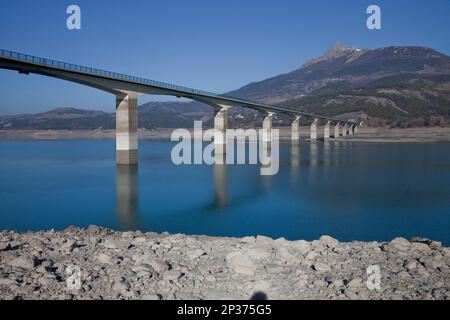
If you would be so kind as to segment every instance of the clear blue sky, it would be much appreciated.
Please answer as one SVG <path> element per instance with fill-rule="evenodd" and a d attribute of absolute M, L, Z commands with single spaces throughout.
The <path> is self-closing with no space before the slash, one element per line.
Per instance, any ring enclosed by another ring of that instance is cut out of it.
<path fill-rule="evenodd" d="M 252 81 L 257 81 L 296 69 L 306 60 L 321 54 L 335 41 L 366 48 L 374 48 L 391 45 L 417 45 L 429 47 L 450 55 L 450 0 L 394 0 L 384 1 L 348 0 L 344 1 L 318 0 L 312 1 L 288 0 L 182 0 L 178 1 L 126 0 L 42 0 L 38 1 L 2 0 L 0 4 L 0 47 L 6 49 L 153 79 L 220 93 L 235 89 Z M 115 99 L 112 95 L 76 84 L 34 75 L 25 76 L 11 71 L 0 70 L 0 114 L 34 113 L 64 106 L 113 111 Z M 80 5 L 82 12 L 82 30 L 70 32 L 66 27 L 66 7 L 71 4 Z M 371 31 L 366 28 L 366 7 L 371 4 L 380 5 L 382 12 L 382 31 Z M 156 97 L 141 97 L 140 104 Z"/>

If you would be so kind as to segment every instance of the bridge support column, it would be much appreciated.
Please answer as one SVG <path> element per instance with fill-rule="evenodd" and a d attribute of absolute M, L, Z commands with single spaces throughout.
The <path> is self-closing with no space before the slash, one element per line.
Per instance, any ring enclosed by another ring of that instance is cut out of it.
<path fill-rule="evenodd" d="M 318 119 L 315 119 L 311 125 L 310 128 L 310 140 L 312 141 L 316 141 L 317 139 L 317 127 Z"/>
<path fill-rule="evenodd" d="M 355 135 L 358 133 L 358 127 L 360 126 L 356 125 L 355 124 L 353 131 Z"/>
<path fill-rule="evenodd" d="M 299 133 L 299 122 L 300 116 L 296 116 L 291 125 L 291 141 L 294 142 L 298 142 L 300 138 Z"/>
<path fill-rule="evenodd" d="M 347 123 L 346 125 L 345 123 L 342 129 L 342 135 L 343 137 L 347 136 L 348 127 Z"/>
<path fill-rule="evenodd" d="M 336 138 L 339 138 L 340 134 L 340 125 L 341 124 L 337 123 L 336 124 L 334 127 L 334 136 L 332 137 Z"/>
<path fill-rule="evenodd" d="M 325 124 L 324 131 L 324 140 L 328 140 L 330 137 L 330 121 L 329 121 Z"/>
<path fill-rule="evenodd" d="M 125 93 L 116 95 L 116 161 L 117 165 L 136 165 L 138 162 L 138 156 L 137 152 L 138 146 L 138 123 L 137 100 L 137 94 L 133 93 L 126 94 Z"/>
<path fill-rule="evenodd" d="M 273 113 L 269 112 L 266 116 L 263 121 L 263 128 L 264 132 L 263 137 L 263 147 L 267 149 L 270 149 L 271 147 L 272 135 L 272 127 Z"/>
<path fill-rule="evenodd" d="M 216 108 L 214 116 L 214 127 L 215 131 L 214 136 L 215 154 L 226 154 L 226 146 L 227 142 L 226 135 L 228 115 L 228 106 L 221 106 L 221 108 Z"/>
<path fill-rule="evenodd" d="M 354 130 L 354 126 L 352 125 L 350 125 L 348 131 L 348 135 L 353 135 L 354 133 L 353 128 Z"/>

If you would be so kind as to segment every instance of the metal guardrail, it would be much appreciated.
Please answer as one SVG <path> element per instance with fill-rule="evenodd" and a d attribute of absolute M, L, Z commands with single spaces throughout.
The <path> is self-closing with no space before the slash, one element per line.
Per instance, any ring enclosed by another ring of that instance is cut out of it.
<path fill-rule="evenodd" d="M 162 88 L 180 91 L 193 94 L 199 94 L 220 97 L 213 93 L 181 86 L 166 83 L 143 78 L 103 70 L 54 60 L 34 56 L 11 51 L 0 49 L 0 56 L 11 59 L 17 60 L 23 62 L 27 62 L 43 66 L 47 66 L 61 69 L 67 71 L 81 72 L 86 74 L 100 76 L 118 80 L 122 80 L 144 84 Z"/>
<path fill-rule="evenodd" d="M 351 121 L 334 119 L 333 118 L 281 107 L 268 105 L 244 100 L 242 99 L 220 95 L 210 92 L 167 83 L 123 74 L 69 63 L 59 61 L 30 55 L 7 50 L 0 49 L 0 56 L 5 58 L 27 63 L 31 63 L 39 66 L 56 68 L 64 71 L 68 71 L 103 77 L 115 80 L 126 81 L 134 83 L 152 86 L 158 88 L 177 91 L 189 94 L 200 95 L 211 98 L 214 98 L 224 100 L 231 102 L 237 102 L 244 106 L 262 108 L 275 111 L 286 112 L 299 115 L 338 122 L 343 122 L 356 125 L 359 124 Z"/>

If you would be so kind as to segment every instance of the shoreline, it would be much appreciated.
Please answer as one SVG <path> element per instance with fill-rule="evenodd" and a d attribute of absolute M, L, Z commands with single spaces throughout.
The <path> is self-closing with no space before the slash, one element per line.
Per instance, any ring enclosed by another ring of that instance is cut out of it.
<path fill-rule="evenodd" d="M 422 238 L 405 239 L 397 238 L 389 242 L 341 242 L 326 235 L 315 241 L 273 239 L 263 236 L 236 238 L 231 238 L 133 231 L 123 232 L 91 226 L 85 229 L 70 227 L 62 231 L 45 231 L 21 233 L 12 231 L 0 231 L 0 299 L 195 299 L 250 299 L 256 295 L 274 299 L 450 299 L 450 248 L 442 247 L 441 243 Z M 74 278 L 72 270 L 80 270 L 80 287 L 70 288 L 66 281 Z M 379 290 L 376 284 L 377 267 L 380 272 Z"/>
<path fill-rule="evenodd" d="M 392 128 L 382 128 L 360 127 L 357 135 L 342 137 L 336 139 L 332 138 L 329 141 L 348 142 L 387 143 L 450 143 L 450 127 L 404 128 L 406 129 Z M 115 139 L 115 130 L 0 130 L 0 141 L 42 140 L 53 140 L 94 139 Z M 139 129 L 139 139 L 146 140 L 170 140 L 171 133 L 175 129 L 166 128 L 162 129 L 149 130 Z M 287 127 L 276 127 L 280 132 L 280 141 L 285 142 L 290 141 L 290 129 Z M 309 127 L 300 127 L 300 142 L 305 141 L 309 141 Z M 318 137 L 320 140 L 323 134 L 319 128 L 319 133 Z"/>

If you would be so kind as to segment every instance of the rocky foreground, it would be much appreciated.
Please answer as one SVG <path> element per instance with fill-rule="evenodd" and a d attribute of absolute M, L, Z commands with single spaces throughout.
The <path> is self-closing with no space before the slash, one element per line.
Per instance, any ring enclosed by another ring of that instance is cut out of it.
<path fill-rule="evenodd" d="M 326 235 L 315 241 L 288 241 L 282 238 L 275 240 L 265 237 L 228 238 L 132 232 L 117 232 L 92 226 L 86 229 L 70 228 L 60 232 L 51 231 L 45 232 L 21 233 L 6 231 L 0 233 L 0 299 L 249 299 L 255 297 L 273 299 L 450 299 L 450 248 L 445 248 L 438 242 L 420 238 L 407 239 L 397 238 L 388 243 L 372 242 L 341 243 Z M 378 267 L 381 275 L 377 279 Z"/>

